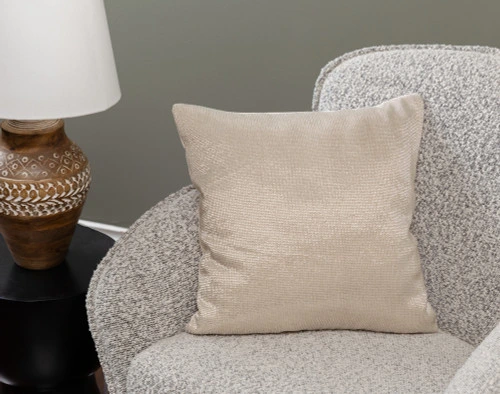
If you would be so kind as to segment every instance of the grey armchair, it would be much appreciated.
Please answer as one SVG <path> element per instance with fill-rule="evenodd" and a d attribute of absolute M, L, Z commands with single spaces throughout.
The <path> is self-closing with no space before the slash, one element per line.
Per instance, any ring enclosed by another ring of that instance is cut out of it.
<path fill-rule="evenodd" d="M 181 331 L 196 308 L 197 273 L 200 250 L 197 240 L 198 221 L 196 189 L 189 186 L 170 196 L 144 214 L 116 244 L 99 266 L 93 277 L 87 300 L 89 322 L 111 394 L 137 393 L 500 393 L 500 169 L 500 51 L 494 48 L 418 45 L 367 48 L 347 54 L 331 62 L 322 70 L 315 87 L 313 109 L 325 111 L 374 105 L 391 98 L 413 92 L 421 93 L 425 102 L 425 121 L 416 179 L 417 205 L 411 231 L 417 236 L 430 301 L 437 312 L 440 332 L 433 334 L 390 334 L 354 331 L 329 331 L 237 336 L 192 336 Z"/>

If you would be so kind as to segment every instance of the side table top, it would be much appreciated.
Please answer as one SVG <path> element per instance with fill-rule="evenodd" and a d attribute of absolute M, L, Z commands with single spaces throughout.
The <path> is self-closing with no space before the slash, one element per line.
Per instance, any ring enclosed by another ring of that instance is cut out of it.
<path fill-rule="evenodd" d="M 53 300 L 67 298 L 86 293 L 92 274 L 99 263 L 114 243 L 110 237 L 97 231 L 78 225 L 71 243 L 68 253 L 64 262 L 58 266 L 48 270 L 39 271 L 27 270 L 16 265 L 2 237 L 0 235 L 0 300 L 9 300 L 21 302 L 31 302 Z"/>

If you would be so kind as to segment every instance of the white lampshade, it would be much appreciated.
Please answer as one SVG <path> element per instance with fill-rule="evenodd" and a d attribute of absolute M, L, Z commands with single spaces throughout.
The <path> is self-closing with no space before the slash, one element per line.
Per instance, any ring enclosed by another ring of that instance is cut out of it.
<path fill-rule="evenodd" d="M 0 0 L 0 118 L 23 120 L 68 118 L 104 111 L 117 103 L 121 96 L 103 0 Z"/>

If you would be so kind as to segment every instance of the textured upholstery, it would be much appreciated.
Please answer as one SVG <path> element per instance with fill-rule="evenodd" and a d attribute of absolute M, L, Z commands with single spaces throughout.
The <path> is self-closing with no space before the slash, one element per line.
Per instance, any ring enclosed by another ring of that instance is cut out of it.
<path fill-rule="evenodd" d="M 496 394 L 500 393 L 500 323 L 496 327 L 480 345 L 476 348 L 465 364 L 459 369 L 446 390 L 446 394 L 468 394 L 472 393 L 491 394 Z"/>
<path fill-rule="evenodd" d="M 322 109 L 363 105 L 363 96 L 378 102 L 404 93 L 407 89 L 421 93 L 428 106 L 429 121 L 424 132 L 422 160 L 429 163 L 418 168 L 417 185 L 418 198 L 415 230 L 419 233 L 429 295 L 438 312 L 442 327 L 473 343 L 479 342 L 495 325 L 499 313 L 498 220 L 498 155 L 499 122 L 498 83 L 498 50 L 485 48 L 456 48 L 438 52 L 431 51 L 426 56 L 429 62 L 434 59 L 434 67 L 420 63 L 421 47 L 402 47 L 397 62 L 387 48 L 363 50 L 375 56 L 373 67 L 368 64 L 359 65 L 340 74 L 334 65 L 358 58 L 356 54 L 349 54 L 326 67 L 319 78 L 315 98 L 315 109 Z M 132 359 L 139 353 L 159 341 L 179 332 L 194 312 L 200 251 L 197 239 L 198 226 L 197 193 L 192 187 L 187 187 L 169 197 L 144 214 L 116 244 L 99 266 L 89 288 L 87 307 L 90 326 L 111 394 L 125 394 L 127 373 Z M 474 353 L 465 372 L 458 371 L 454 384 L 467 384 L 484 376 L 480 368 L 474 369 L 475 360 L 482 359 L 481 353 Z M 377 373 L 389 374 L 393 364 L 377 365 Z M 455 114 L 449 118 L 440 118 L 438 105 Z M 426 362 L 414 359 L 414 365 L 407 367 L 409 373 Z M 163 393 L 161 386 L 142 391 L 146 393 Z M 447 188 L 425 179 L 426 173 L 434 180 L 439 179 Z M 440 347 L 443 354 L 455 351 L 453 346 Z M 406 80 L 407 71 L 418 79 L 414 83 Z M 482 86 L 487 75 L 492 79 L 489 86 Z M 422 221 L 423 216 L 432 218 L 437 223 Z M 334 104 L 328 96 L 340 96 Z M 360 392 L 374 392 L 368 387 L 363 387 Z M 429 147 L 433 143 L 439 144 L 437 149 Z M 368 350 L 363 357 L 371 359 Z M 478 82 L 483 89 L 473 88 Z M 418 78 L 418 70 L 426 76 Z M 434 83 L 441 88 L 430 89 Z M 445 134 L 432 133 L 439 129 Z M 384 83 L 391 87 L 384 91 Z M 457 254 L 464 258 L 456 261 Z M 474 203 L 468 208 L 463 204 Z M 421 237 L 427 233 L 433 237 Z M 463 209 L 453 210 L 457 205 Z M 332 91 L 338 83 L 338 90 Z M 344 359 L 351 355 L 343 354 Z"/>
<path fill-rule="evenodd" d="M 465 361 L 473 349 L 471 345 L 448 334 L 389 334 L 354 331 L 307 332 L 267 335 L 221 336 L 196 336 L 184 333 L 160 341 L 136 356 L 132 362 L 128 377 L 128 394 L 158 393 L 174 393 L 327 393 L 442 393 L 455 372 Z"/>
<path fill-rule="evenodd" d="M 425 121 L 416 178 L 417 205 L 412 230 L 418 240 L 430 302 L 436 310 L 440 328 L 477 345 L 493 328 L 500 319 L 500 250 L 498 246 L 500 235 L 500 80 L 500 51 L 494 48 L 438 46 L 390 46 L 369 48 L 347 54 L 329 63 L 322 71 L 317 81 L 313 103 L 313 110 L 332 110 L 372 106 L 390 98 L 413 92 L 421 94 L 425 103 Z"/>
<path fill-rule="evenodd" d="M 186 187 L 161 202 L 143 215 L 115 245 L 99 265 L 92 279 L 87 298 L 87 309 L 90 329 L 93 335 L 110 394 L 126 394 L 126 374 L 130 361 L 136 354 L 157 341 L 180 331 L 196 310 L 196 295 L 199 257 L 200 252 L 197 240 L 198 226 L 197 200 L 199 194 L 191 187 Z"/>

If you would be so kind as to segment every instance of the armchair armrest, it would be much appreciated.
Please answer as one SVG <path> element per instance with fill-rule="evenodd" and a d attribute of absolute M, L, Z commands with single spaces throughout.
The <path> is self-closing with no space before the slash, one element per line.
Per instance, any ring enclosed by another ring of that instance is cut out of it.
<path fill-rule="evenodd" d="M 462 367 L 457 372 L 446 390 L 445 394 L 463 394 L 472 393 L 491 394 L 500 393 L 500 321 L 493 330 L 474 351 Z"/>
<path fill-rule="evenodd" d="M 198 193 L 191 185 L 171 195 L 144 214 L 114 246 L 100 264 L 94 273 L 87 296 L 87 308 L 89 324 L 107 382 L 110 394 L 124 394 L 126 390 L 126 376 L 131 359 L 138 353 L 160 339 L 173 335 L 180 331 L 196 309 L 196 299 L 198 264 L 201 253 L 198 241 Z"/>

